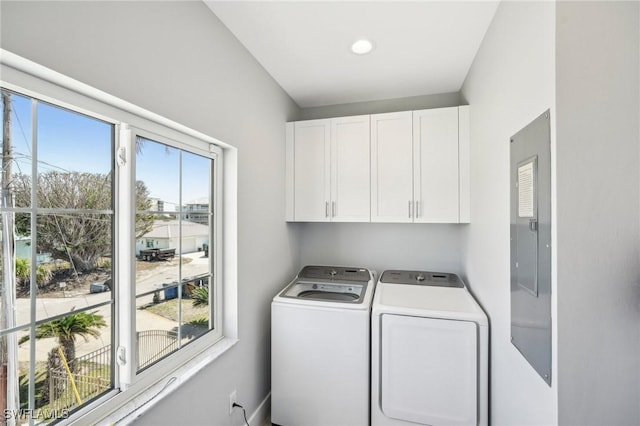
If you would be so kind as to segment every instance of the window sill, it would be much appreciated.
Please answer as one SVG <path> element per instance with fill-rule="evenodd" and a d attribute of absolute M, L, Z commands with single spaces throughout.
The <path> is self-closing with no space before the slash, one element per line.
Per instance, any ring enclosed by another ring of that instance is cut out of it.
<path fill-rule="evenodd" d="M 98 401 L 89 405 L 71 418 L 61 423 L 63 425 L 80 425 L 91 424 L 126 425 L 130 424 L 191 378 L 234 346 L 239 340 L 225 337 L 212 346 L 207 347 L 189 360 L 183 363 L 178 363 L 180 367 L 161 377 L 157 375 L 145 375 L 127 390 L 120 393 L 104 402 Z M 171 362 L 171 357 L 167 360 Z"/>

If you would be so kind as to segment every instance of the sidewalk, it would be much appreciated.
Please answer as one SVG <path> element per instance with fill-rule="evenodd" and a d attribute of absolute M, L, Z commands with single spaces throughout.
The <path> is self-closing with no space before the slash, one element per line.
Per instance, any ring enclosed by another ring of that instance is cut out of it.
<path fill-rule="evenodd" d="M 103 300 L 108 300 L 110 293 L 89 294 L 81 297 L 47 299 L 49 298 L 37 298 L 36 309 L 38 319 L 61 313 L 69 312 L 71 308 L 80 309 L 90 306 Z M 136 330 L 174 330 L 178 323 L 144 310 L 136 310 Z M 102 329 L 99 337 L 88 337 L 88 341 L 78 335 L 76 343 L 76 356 L 80 356 L 101 348 L 111 343 L 111 331 L 109 326 Z M 56 338 L 48 338 L 35 341 L 35 349 L 36 361 L 46 361 L 50 350 L 57 346 Z M 17 313 L 19 325 L 29 321 L 30 312 L 29 299 L 17 299 Z M 18 354 L 19 362 L 28 362 L 30 354 L 31 340 L 19 345 Z M 111 324 L 111 305 L 106 305 L 95 309 L 97 313 L 103 316 L 107 324 Z M 30 333 L 26 330 L 18 333 L 18 339 Z"/>
<path fill-rule="evenodd" d="M 90 293 L 88 288 L 84 294 L 71 294 L 67 297 L 59 298 L 51 298 L 44 296 L 36 296 L 36 320 L 43 319 L 66 313 L 109 301 L 111 297 L 111 292 Z M 168 319 L 145 310 L 136 310 L 136 330 L 173 330 L 178 326 L 177 322 Z M 160 264 L 150 273 L 140 277 L 136 285 L 138 293 L 161 288 L 160 282 L 165 275 L 170 275 L 178 267 L 174 264 Z M 101 348 L 111 343 L 112 335 L 110 327 L 102 328 L 99 338 L 89 337 L 87 341 L 78 335 L 76 343 L 76 355 L 80 356 Z M 203 256 L 203 251 L 182 255 L 192 260 L 182 266 L 183 276 L 190 276 L 206 272 L 209 259 Z M 17 298 L 16 303 L 16 317 L 18 325 L 31 323 L 31 300 L 27 298 Z M 35 357 L 37 362 L 47 360 L 48 354 L 57 344 L 55 337 L 35 341 Z M 19 345 L 18 354 L 19 362 L 28 362 L 30 354 L 31 340 Z M 103 316 L 107 324 L 112 324 L 112 305 L 108 304 L 91 310 Z M 28 329 L 18 332 L 18 340 L 29 333 Z M 146 296 L 150 301 L 152 296 Z"/>

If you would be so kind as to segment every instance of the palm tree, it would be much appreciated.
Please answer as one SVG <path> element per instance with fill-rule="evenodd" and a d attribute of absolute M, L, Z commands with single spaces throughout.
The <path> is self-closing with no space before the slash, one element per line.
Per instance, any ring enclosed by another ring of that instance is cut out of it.
<path fill-rule="evenodd" d="M 191 295 L 192 303 L 193 307 L 206 306 L 209 304 L 209 291 L 208 287 L 198 287 L 193 290 Z"/>
<path fill-rule="evenodd" d="M 77 365 L 75 353 L 75 344 L 77 336 L 82 336 L 87 342 L 89 336 L 96 337 L 100 335 L 99 329 L 107 326 L 103 316 L 94 312 L 84 312 L 72 313 L 66 316 L 37 326 L 35 332 L 35 339 L 39 339 L 55 337 L 57 339 L 67 361 L 69 369 L 73 372 L 77 372 Z M 56 348 L 53 348 L 49 354 L 47 361 L 46 377 L 42 389 L 41 400 L 51 402 L 59 396 L 60 389 L 53 389 L 53 394 L 50 396 L 50 391 L 51 375 L 53 370 L 59 370 L 63 368 L 61 360 Z M 20 339 L 20 344 L 30 339 L 28 335 Z"/>
<path fill-rule="evenodd" d="M 35 334 L 35 338 L 39 339 L 55 337 L 62 348 L 63 352 L 72 372 L 76 372 L 75 351 L 75 343 L 78 336 L 83 337 L 87 342 L 89 337 L 98 337 L 100 333 L 99 329 L 107 326 L 103 316 L 94 312 L 83 312 L 73 313 L 64 317 L 42 324 L 36 327 Z M 19 341 L 22 343 L 30 338 L 26 336 Z"/>

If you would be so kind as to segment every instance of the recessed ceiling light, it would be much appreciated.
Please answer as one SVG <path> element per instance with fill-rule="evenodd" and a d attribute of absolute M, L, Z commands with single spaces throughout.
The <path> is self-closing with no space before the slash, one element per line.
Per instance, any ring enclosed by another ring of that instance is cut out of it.
<path fill-rule="evenodd" d="M 361 55 L 363 55 L 371 52 L 373 48 L 373 43 L 370 41 L 366 39 L 360 39 L 353 43 L 351 47 L 351 51 L 356 54 Z"/>

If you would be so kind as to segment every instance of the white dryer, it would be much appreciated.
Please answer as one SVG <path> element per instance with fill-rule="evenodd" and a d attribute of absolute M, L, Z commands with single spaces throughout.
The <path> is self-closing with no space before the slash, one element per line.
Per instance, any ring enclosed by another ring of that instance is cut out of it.
<path fill-rule="evenodd" d="M 385 271 L 379 279 L 372 306 L 372 355 L 371 424 L 395 426 L 414 424 L 435 426 L 488 425 L 488 318 L 458 276 L 454 274 L 418 271 Z"/>
<path fill-rule="evenodd" d="M 376 282 L 374 274 L 365 268 L 358 268 L 323 266 L 306 266 L 299 272 L 297 277 L 274 298 L 272 304 L 271 376 L 271 424 L 287 426 L 303 425 L 308 426 L 357 426 L 369 424 L 370 372 L 370 309 Z"/>

